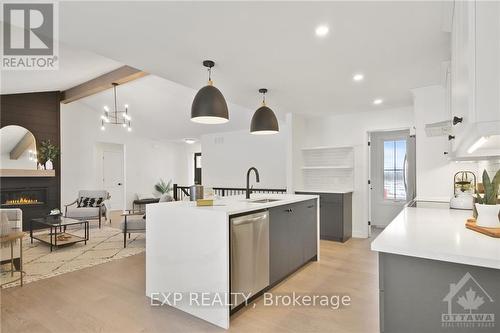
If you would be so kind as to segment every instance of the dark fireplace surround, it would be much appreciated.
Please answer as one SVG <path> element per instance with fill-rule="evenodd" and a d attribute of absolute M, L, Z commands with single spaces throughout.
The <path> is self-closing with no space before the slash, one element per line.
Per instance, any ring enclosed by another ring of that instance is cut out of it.
<path fill-rule="evenodd" d="M 44 140 L 49 140 L 60 147 L 60 91 L 49 92 L 31 93 L 0 95 L 1 126 L 16 125 L 26 128 L 34 135 L 37 145 Z M 49 213 L 51 209 L 60 208 L 61 204 L 60 158 L 55 161 L 54 166 L 56 173 L 55 177 L 0 177 L 0 200 L 1 208 L 20 208 L 23 212 L 23 230 L 29 230 L 29 221 L 33 218 L 41 217 Z M 9 205 L 6 200 L 13 200 Z"/>

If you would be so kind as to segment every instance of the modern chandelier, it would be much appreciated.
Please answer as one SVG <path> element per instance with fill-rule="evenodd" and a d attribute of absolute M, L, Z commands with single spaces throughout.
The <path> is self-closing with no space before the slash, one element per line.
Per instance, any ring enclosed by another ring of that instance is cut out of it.
<path fill-rule="evenodd" d="M 124 110 L 119 110 L 117 106 L 117 98 L 116 87 L 120 84 L 116 83 L 112 83 L 113 87 L 114 105 L 113 111 L 106 105 L 104 107 L 104 111 L 101 117 L 101 130 L 105 131 L 106 127 L 105 124 L 116 125 L 120 125 L 130 131 L 132 130 L 131 125 L 131 118 L 128 113 L 128 106 L 126 103 L 124 106 Z"/>

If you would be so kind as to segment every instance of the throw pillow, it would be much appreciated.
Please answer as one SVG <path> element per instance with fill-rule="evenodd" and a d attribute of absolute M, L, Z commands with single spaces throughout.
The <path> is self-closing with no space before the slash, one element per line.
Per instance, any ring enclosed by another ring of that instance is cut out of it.
<path fill-rule="evenodd" d="M 78 200 L 78 204 L 77 206 L 78 208 L 87 207 L 99 207 L 102 203 L 103 202 L 103 198 L 102 197 L 98 198 L 82 197 Z"/>
<path fill-rule="evenodd" d="M 148 193 L 139 193 L 137 194 L 138 200 L 153 199 L 156 197 L 152 194 Z"/>

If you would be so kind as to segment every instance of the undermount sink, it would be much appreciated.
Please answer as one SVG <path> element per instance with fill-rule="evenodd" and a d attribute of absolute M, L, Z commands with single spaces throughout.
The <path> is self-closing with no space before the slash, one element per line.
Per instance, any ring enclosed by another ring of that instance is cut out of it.
<path fill-rule="evenodd" d="M 281 199 L 274 199 L 267 198 L 263 199 L 260 199 L 250 200 L 250 202 L 255 203 L 266 203 L 278 201 L 283 200 Z"/>

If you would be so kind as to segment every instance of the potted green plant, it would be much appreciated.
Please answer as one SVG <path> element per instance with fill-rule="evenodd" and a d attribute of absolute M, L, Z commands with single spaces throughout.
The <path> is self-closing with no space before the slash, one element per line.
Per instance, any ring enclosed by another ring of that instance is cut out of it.
<path fill-rule="evenodd" d="M 500 170 L 498 170 L 491 181 L 490 177 L 485 169 L 482 176 L 484 191 L 484 196 L 481 197 L 477 192 L 475 206 L 477 213 L 476 223 L 478 226 L 494 228 L 500 227 L 499 216 L 500 205 L 498 205 L 498 195 L 500 184 Z"/>
<path fill-rule="evenodd" d="M 49 170 L 53 169 L 53 161 L 58 157 L 60 153 L 60 148 L 50 142 L 50 140 L 45 140 L 40 143 L 40 145 L 38 151 L 38 163 L 43 166 L 44 169 Z"/>
<path fill-rule="evenodd" d="M 166 182 L 162 179 L 160 179 L 160 180 L 154 187 L 156 191 L 160 194 L 160 202 L 170 201 L 174 200 L 170 194 L 170 191 L 171 193 L 173 189 L 172 186 L 172 179 L 167 182 Z"/>

